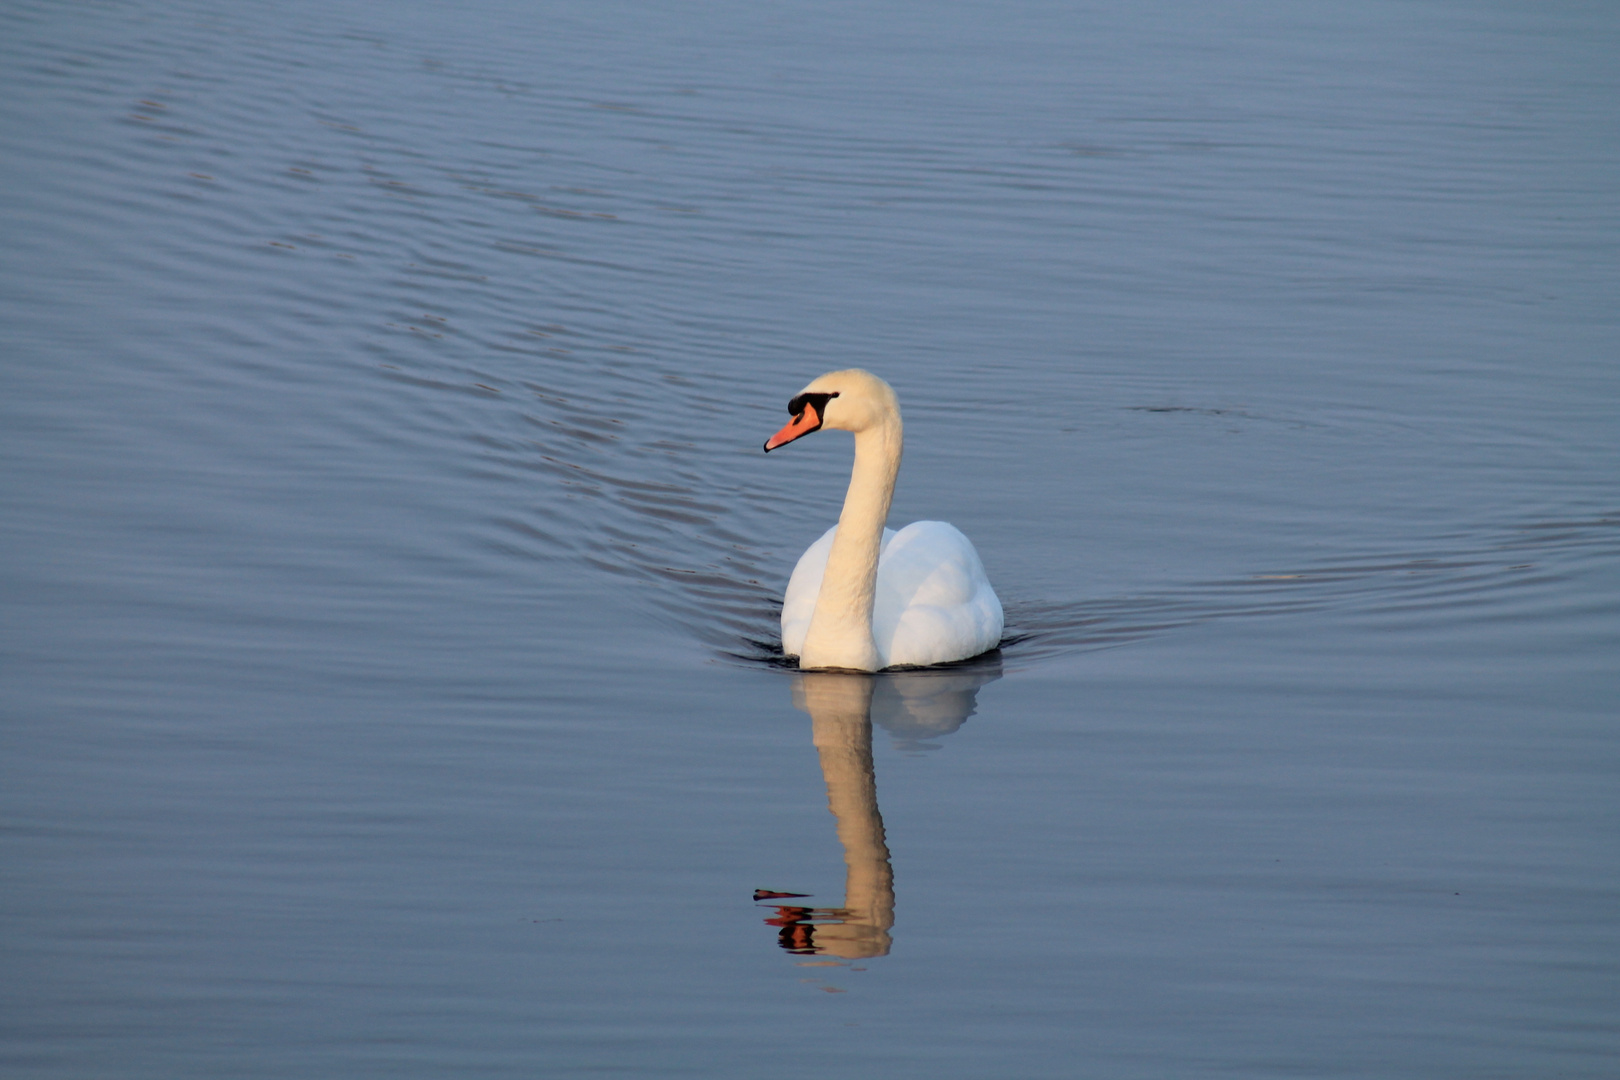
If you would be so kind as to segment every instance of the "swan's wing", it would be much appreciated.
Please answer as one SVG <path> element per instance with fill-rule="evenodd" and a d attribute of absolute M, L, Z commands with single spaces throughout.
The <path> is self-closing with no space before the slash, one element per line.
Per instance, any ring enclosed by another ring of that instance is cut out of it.
<path fill-rule="evenodd" d="M 1003 611 L 972 542 L 948 522 L 915 522 L 896 533 L 880 557 L 873 621 L 876 644 L 887 665 L 927 665 L 965 659 L 996 647 L 1003 629 Z"/>
<path fill-rule="evenodd" d="M 785 591 L 781 616 L 782 641 L 784 654 L 791 657 L 801 654 L 824 574 L 826 564 L 836 529 L 836 524 L 809 546 L 798 560 Z"/>
<path fill-rule="evenodd" d="M 837 528 L 836 524 L 809 546 L 801 556 L 791 576 L 784 595 L 781 623 L 784 654 L 791 657 L 800 656 L 820 591 L 827 561 Z M 896 535 L 893 529 L 885 529 L 881 550 L 885 550 Z"/>
<path fill-rule="evenodd" d="M 890 593 L 902 608 L 919 603 L 948 607 L 968 602 L 973 598 L 979 582 L 985 579 L 982 563 L 970 540 L 951 524 L 934 521 L 919 521 L 908 525 L 897 533 L 881 553 L 879 565 L 879 589 Z"/>

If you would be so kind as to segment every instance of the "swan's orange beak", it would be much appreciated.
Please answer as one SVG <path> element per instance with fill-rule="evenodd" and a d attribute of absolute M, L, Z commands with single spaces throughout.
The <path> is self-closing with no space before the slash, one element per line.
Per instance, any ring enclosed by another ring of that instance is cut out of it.
<path fill-rule="evenodd" d="M 815 403 L 808 400 L 802 412 L 764 443 L 764 451 L 768 452 L 819 429 L 823 421 Z"/>

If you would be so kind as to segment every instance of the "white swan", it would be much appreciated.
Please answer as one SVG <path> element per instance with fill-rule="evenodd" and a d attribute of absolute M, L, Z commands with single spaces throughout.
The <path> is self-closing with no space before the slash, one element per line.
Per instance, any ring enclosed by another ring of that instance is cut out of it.
<path fill-rule="evenodd" d="M 896 397 L 887 382 L 861 369 L 832 372 L 815 379 L 788 403 L 792 420 L 763 445 L 766 452 L 825 427 L 854 433 L 855 461 L 839 523 L 810 546 L 799 560 L 786 590 L 781 620 L 784 653 L 799 658 L 801 668 L 874 671 L 893 666 L 923 666 L 966 659 L 997 647 L 1003 628 L 1003 610 L 971 542 L 951 524 L 932 521 L 915 522 L 897 532 L 885 528 L 902 452 L 902 424 Z"/>

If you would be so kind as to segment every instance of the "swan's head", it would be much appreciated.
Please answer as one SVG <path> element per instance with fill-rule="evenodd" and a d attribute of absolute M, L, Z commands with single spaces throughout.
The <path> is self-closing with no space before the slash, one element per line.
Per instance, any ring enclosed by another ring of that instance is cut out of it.
<path fill-rule="evenodd" d="M 860 368 L 826 373 L 814 380 L 789 401 L 788 410 L 793 419 L 763 445 L 766 452 L 823 428 L 861 432 L 880 425 L 899 423 L 898 403 L 892 388 L 882 379 Z"/>

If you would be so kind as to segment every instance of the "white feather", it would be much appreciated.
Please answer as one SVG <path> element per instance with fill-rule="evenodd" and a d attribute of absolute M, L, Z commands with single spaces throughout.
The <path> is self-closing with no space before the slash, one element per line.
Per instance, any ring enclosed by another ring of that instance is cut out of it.
<path fill-rule="evenodd" d="M 898 531 L 885 528 L 879 561 L 873 615 L 873 637 L 884 666 L 930 666 L 965 659 L 997 647 L 1004 628 L 1003 609 L 971 541 L 951 524 L 935 521 L 918 521 Z M 791 657 L 800 655 L 816 603 L 837 526 L 831 527 L 800 557 L 786 589 L 781 620 L 784 652 Z"/>

